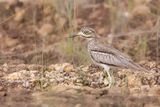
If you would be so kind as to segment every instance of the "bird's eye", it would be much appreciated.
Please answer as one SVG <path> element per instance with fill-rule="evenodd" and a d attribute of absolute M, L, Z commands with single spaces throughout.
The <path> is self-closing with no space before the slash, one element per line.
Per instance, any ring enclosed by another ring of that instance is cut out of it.
<path fill-rule="evenodd" d="M 84 30 L 83 33 L 87 35 L 91 34 L 91 31 L 87 30 Z"/>

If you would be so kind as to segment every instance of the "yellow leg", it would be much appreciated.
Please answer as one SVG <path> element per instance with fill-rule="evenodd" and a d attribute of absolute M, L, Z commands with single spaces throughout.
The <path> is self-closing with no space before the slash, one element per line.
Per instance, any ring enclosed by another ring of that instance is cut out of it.
<path fill-rule="evenodd" d="M 109 84 L 108 88 L 109 86 L 109 88 L 113 86 L 115 82 L 113 76 L 111 75 L 112 73 L 111 74 L 109 70 L 110 68 L 110 67 L 106 65 L 102 65 L 105 71 L 106 73 L 107 71 L 108 80 Z"/>

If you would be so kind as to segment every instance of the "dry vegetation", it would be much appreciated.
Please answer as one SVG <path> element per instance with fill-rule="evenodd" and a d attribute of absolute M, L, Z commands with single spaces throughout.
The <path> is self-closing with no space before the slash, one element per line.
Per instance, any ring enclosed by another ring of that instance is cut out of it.
<path fill-rule="evenodd" d="M 87 107 L 91 106 L 96 107 L 126 107 L 130 106 L 137 107 L 160 107 L 160 0 L 35 0 L 34 2 L 31 0 L 0 0 L 0 103 L 2 107 L 18 107 L 16 106 L 37 107 Z M 91 62 L 87 55 L 84 40 L 80 39 L 73 40 L 68 37 L 74 32 L 80 29 L 83 26 L 89 26 L 95 29 L 101 36 L 104 40 L 104 42 L 111 44 L 118 49 L 128 54 L 137 62 L 141 65 L 150 70 L 150 73 L 140 72 L 135 72 L 131 70 L 123 69 L 113 69 L 113 73 L 116 82 L 113 88 L 107 90 L 108 81 L 103 73 L 103 69 L 91 64 Z"/>

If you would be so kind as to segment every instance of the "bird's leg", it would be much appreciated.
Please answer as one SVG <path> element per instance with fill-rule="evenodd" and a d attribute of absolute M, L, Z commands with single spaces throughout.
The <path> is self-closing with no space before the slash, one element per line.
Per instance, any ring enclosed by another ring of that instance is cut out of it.
<path fill-rule="evenodd" d="M 109 83 L 109 87 L 113 86 L 112 85 L 112 77 L 109 71 L 107 71 L 108 79 Z"/>
<path fill-rule="evenodd" d="M 103 66 L 103 67 L 105 71 L 106 71 L 108 76 L 109 86 L 107 87 L 111 87 L 113 84 L 113 80 L 111 75 L 109 71 L 110 67 L 106 65 Z"/>
<path fill-rule="evenodd" d="M 115 79 L 113 75 L 113 70 L 111 69 L 109 73 L 110 73 L 111 79 L 112 80 L 111 85 L 114 86 L 115 84 Z"/>

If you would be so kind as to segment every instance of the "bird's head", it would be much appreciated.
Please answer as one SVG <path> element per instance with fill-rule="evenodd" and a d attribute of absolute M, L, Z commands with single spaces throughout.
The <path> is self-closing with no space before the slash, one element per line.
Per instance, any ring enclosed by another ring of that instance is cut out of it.
<path fill-rule="evenodd" d="M 73 35 L 72 34 L 72 38 L 77 37 L 77 36 L 82 37 L 86 39 L 90 39 L 88 40 L 95 38 L 96 37 L 96 33 L 94 29 L 88 27 L 84 27 L 82 28 L 81 28 L 79 32 Z"/>

